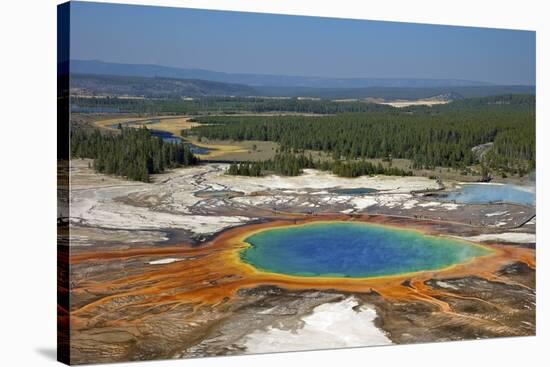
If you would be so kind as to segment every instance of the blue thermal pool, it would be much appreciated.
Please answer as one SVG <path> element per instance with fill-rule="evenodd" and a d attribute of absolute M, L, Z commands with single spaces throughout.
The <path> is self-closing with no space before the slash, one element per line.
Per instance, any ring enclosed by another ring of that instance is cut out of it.
<path fill-rule="evenodd" d="M 444 199 L 446 201 L 453 201 L 458 203 L 477 204 L 482 204 L 500 202 L 513 203 L 534 206 L 535 204 L 535 193 L 534 188 L 522 187 L 509 184 L 464 184 L 463 186 L 454 191 L 449 193 Z"/>
<path fill-rule="evenodd" d="M 443 269 L 452 265 L 466 262 L 476 257 L 487 255 L 493 251 L 482 246 L 455 239 L 425 235 L 417 231 L 400 229 L 364 223 L 338 222 L 321 222 L 309 224 L 267 229 L 247 237 L 244 241 L 250 245 L 240 253 L 241 260 L 259 270 L 287 275 L 317 277 L 339 277 L 360 278 L 396 275 L 413 272 Z"/>
<path fill-rule="evenodd" d="M 329 191 L 340 195 L 348 195 L 352 196 L 357 195 L 366 195 L 376 193 L 377 191 L 376 189 L 368 188 L 346 188 L 342 189 L 333 189 Z"/>

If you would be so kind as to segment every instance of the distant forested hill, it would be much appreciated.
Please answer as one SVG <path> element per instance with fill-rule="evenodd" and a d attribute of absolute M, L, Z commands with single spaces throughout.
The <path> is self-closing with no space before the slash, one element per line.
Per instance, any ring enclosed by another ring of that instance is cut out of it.
<path fill-rule="evenodd" d="M 121 95 L 136 96 L 143 96 L 153 98 L 163 98 L 189 96 L 193 97 L 216 96 L 243 96 L 256 95 L 260 93 L 253 88 L 245 85 L 234 84 L 203 80 L 193 79 L 178 79 L 159 77 L 150 78 L 146 77 L 123 76 L 99 75 L 71 74 L 71 92 L 74 93 L 123 96 Z"/>
<path fill-rule="evenodd" d="M 261 87 L 197 79 L 178 79 L 162 77 L 145 77 L 102 75 L 81 74 L 71 73 L 71 93 L 76 94 L 88 94 L 118 96 L 126 95 L 131 96 L 142 96 L 154 98 L 179 98 L 184 96 L 195 97 L 218 96 L 242 96 L 287 97 L 310 97 L 324 99 L 354 99 L 377 98 L 388 100 L 404 99 L 409 100 L 437 97 L 444 99 L 455 99 L 507 94 L 534 94 L 534 87 L 528 86 L 460 86 L 438 87 L 377 87 L 355 88 L 317 88 L 295 87 Z"/>
<path fill-rule="evenodd" d="M 535 87 L 531 86 L 447 86 L 445 87 L 377 87 L 355 88 L 299 88 L 277 87 L 268 87 L 258 88 L 262 96 L 281 96 L 294 97 L 305 96 L 324 99 L 353 99 L 380 98 L 388 101 L 401 99 L 404 100 L 412 100 L 423 99 L 441 96 L 444 99 L 456 99 L 481 97 L 506 94 L 535 94 Z"/>
<path fill-rule="evenodd" d="M 282 75 L 238 73 L 229 73 L 200 69 L 182 68 L 143 64 L 127 64 L 106 62 L 95 60 L 71 60 L 71 72 L 79 74 L 90 74 L 147 77 L 164 77 L 180 79 L 196 79 L 216 81 L 225 83 L 242 84 L 253 86 L 278 87 L 338 88 L 392 87 L 404 88 L 411 87 L 419 88 L 436 87 L 479 86 L 491 84 L 475 81 L 452 79 L 391 78 L 336 78 Z"/>

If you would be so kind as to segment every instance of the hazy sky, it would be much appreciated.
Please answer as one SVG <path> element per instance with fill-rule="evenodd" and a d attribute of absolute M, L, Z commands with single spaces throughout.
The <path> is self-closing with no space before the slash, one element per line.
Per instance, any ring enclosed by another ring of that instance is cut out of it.
<path fill-rule="evenodd" d="M 71 14 L 71 59 L 78 59 L 140 64 L 153 64 L 231 72 L 335 77 L 426 78 L 447 78 L 483 81 L 501 84 L 535 84 L 535 32 L 425 25 L 401 23 L 291 16 L 108 4 L 73 2 Z"/>

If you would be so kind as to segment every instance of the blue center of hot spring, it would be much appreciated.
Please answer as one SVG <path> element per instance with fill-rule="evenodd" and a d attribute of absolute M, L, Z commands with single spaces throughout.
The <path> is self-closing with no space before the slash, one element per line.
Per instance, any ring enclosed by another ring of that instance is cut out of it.
<path fill-rule="evenodd" d="M 251 245 L 240 253 L 241 260 L 262 271 L 298 276 L 324 277 L 342 277 L 359 278 L 395 275 L 412 272 L 436 270 L 467 261 L 475 257 L 486 255 L 491 251 L 481 246 L 455 239 L 425 235 L 417 231 L 398 229 L 363 223 L 337 222 L 327 222 L 268 229 L 250 236 L 244 241 Z"/>

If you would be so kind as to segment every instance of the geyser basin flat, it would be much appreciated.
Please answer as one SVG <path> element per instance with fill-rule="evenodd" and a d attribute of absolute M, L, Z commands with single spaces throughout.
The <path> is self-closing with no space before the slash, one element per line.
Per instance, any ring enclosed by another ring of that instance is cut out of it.
<path fill-rule="evenodd" d="M 337 222 L 322 222 L 263 230 L 244 239 L 250 246 L 240 252 L 240 260 L 262 271 L 297 276 L 362 278 L 397 275 L 414 272 L 439 270 L 457 264 L 467 262 L 473 258 L 489 254 L 491 250 L 482 246 L 455 239 L 425 235 L 420 232 L 363 223 Z"/>

